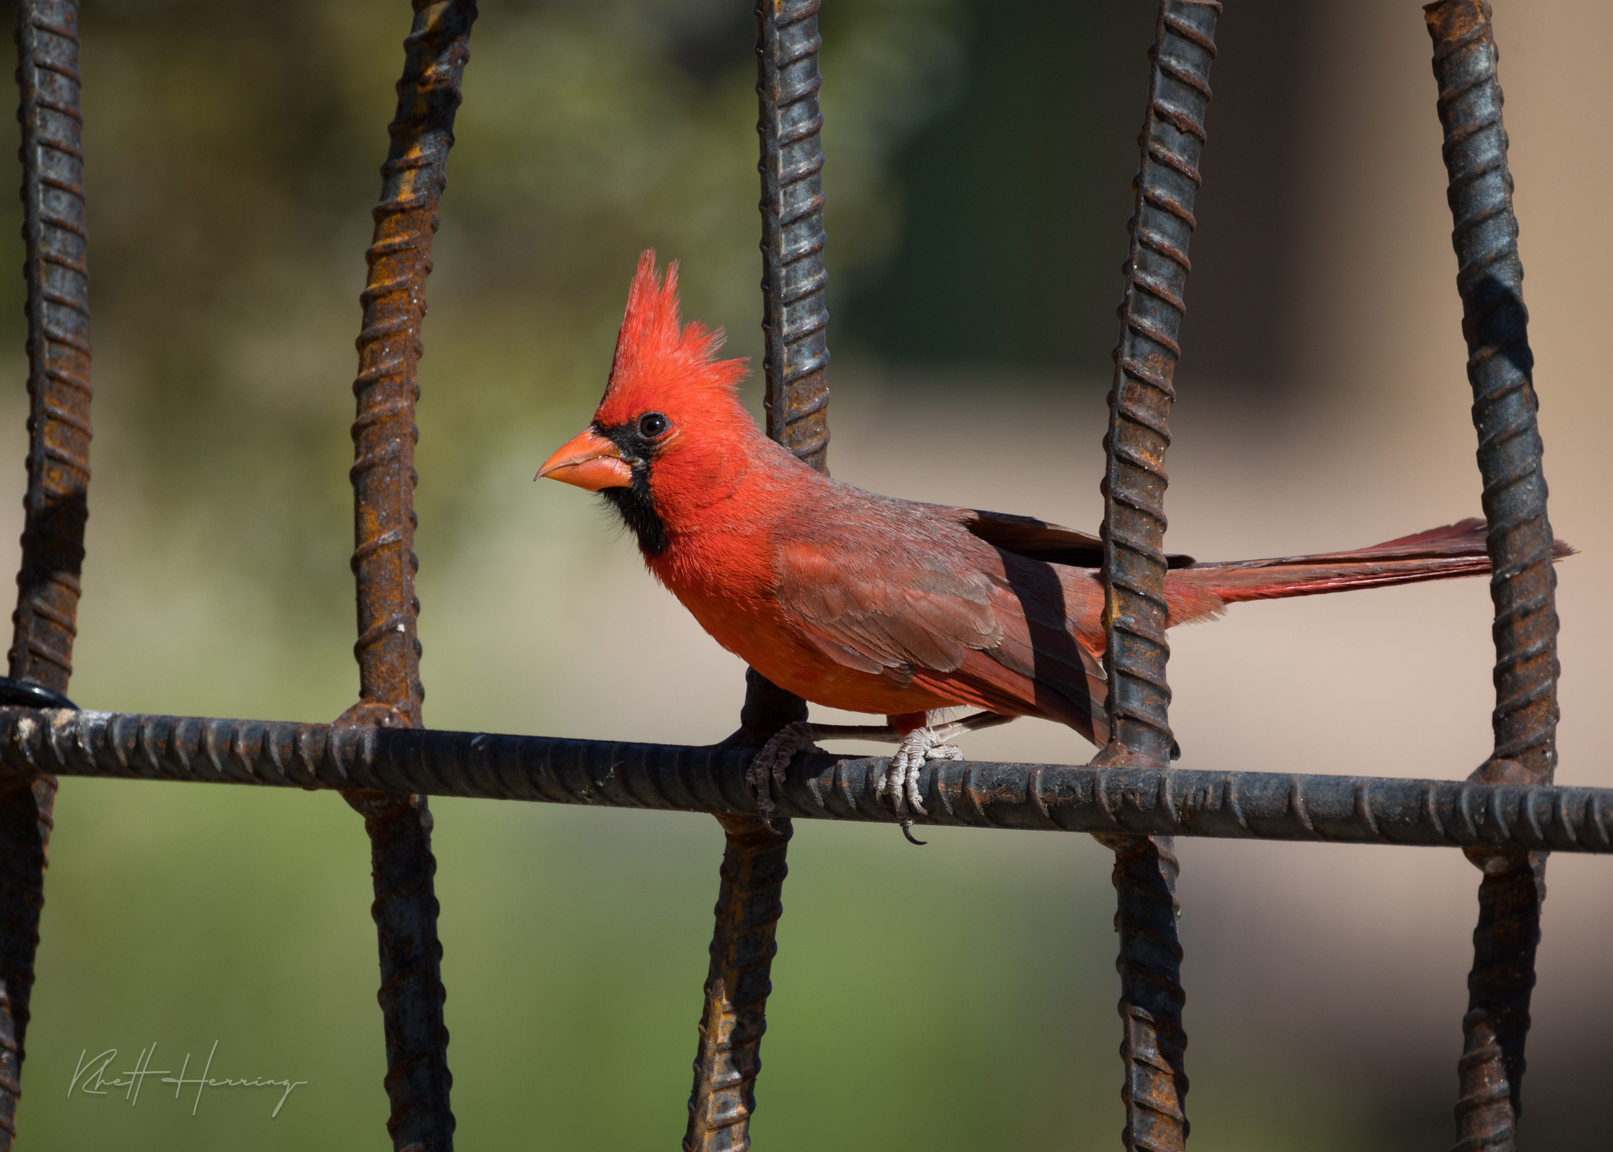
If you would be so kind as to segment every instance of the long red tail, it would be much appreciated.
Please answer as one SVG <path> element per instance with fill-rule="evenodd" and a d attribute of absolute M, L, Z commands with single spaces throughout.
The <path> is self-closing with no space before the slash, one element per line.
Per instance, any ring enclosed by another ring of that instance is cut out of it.
<path fill-rule="evenodd" d="M 1167 573 L 1167 591 L 1173 625 L 1214 613 L 1227 604 L 1252 600 L 1304 596 L 1355 588 L 1378 587 L 1488 573 L 1491 567 L 1485 548 L 1486 524 L 1483 519 L 1471 518 L 1449 525 L 1352 551 L 1245 561 L 1196 563 Z M 1571 546 L 1554 540 L 1553 555 L 1559 559 L 1573 553 Z"/>

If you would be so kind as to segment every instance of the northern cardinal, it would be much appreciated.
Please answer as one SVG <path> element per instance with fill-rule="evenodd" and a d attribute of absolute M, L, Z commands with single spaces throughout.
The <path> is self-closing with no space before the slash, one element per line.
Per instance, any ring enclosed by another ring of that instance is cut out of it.
<path fill-rule="evenodd" d="M 888 794 L 910 840 L 911 809 L 924 813 L 915 783 L 924 759 L 962 757 L 948 738 L 1024 715 L 1061 721 L 1100 747 L 1107 739 L 1099 538 L 1028 517 L 920 503 L 869 493 L 820 474 L 764 435 L 735 395 L 746 362 L 716 359 L 723 333 L 680 322 L 675 262 L 659 280 L 652 250 L 641 254 L 604 395 L 588 428 L 554 453 L 537 474 L 601 493 L 633 531 L 648 567 L 717 641 L 769 680 L 815 704 L 887 716 L 887 727 L 788 726 L 759 753 L 749 777 L 765 820 L 773 812 L 768 773 L 782 785 L 788 760 L 816 739 L 858 737 L 899 743 L 878 793 Z M 1203 563 L 1172 556 L 1165 586 L 1171 625 L 1212 617 L 1233 603 L 1486 573 L 1485 523 L 1472 519 L 1355 551 L 1243 562 Z M 958 721 L 930 725 L 931 714 L 960 706 L 980 710 Z"/>

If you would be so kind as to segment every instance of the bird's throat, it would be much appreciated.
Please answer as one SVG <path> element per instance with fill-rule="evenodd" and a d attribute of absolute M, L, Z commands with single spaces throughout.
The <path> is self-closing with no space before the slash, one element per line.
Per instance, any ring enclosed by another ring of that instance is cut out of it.
<path fill-rule="evenodd" d="M 601 494 L 613 508 L 628 529 L 632 531 L 645 558 L 654 559 L 666 551 L 669 541 L 666 526 L 660 515 L 649 487 L 647 471 L 642 467 L 635 468 L 631 486 L 602 489 Z"/>

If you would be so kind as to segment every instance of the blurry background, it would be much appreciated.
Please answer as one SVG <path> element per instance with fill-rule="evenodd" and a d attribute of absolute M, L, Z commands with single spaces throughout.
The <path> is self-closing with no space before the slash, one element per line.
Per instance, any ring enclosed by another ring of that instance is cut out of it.
<path fill-rule="evenodd" d="M 354 700 L 348 423 L 365 249 L 410 12 L 403 0 L 85 0 L 83 57 L 96 349 L 95 473 L 73 697 L 90 708 L 328 721 Z M 731 352 L 759 360 L 753 17 L 740 0 L 481 0 L 436 251 L 422 380 L 418 545 L 428 722 L 437 727 L 708 743 L 732 730 L 743 690 L 740 671 L 644 573 L 632 545 L 581 492 L 530 482 L 537 463 L 586 422 L 603 384 L 628 277 L 640 247 L 682 260 L 686 313 L 728 327 Z M 823 14 L 836 475 L 893 494 L 1097 524 L 1101 423 L 1154 4 L 980 0 L 839 0 Z M 1171 460 L 1172 547 L 1209 559 L 1363 545 L 1479 511 L 1428 39 L 1418 4 L 1236 2 L 1221 20 Z M 20 1123 L 29 1147 L 387 1148 L 367 843 L 358 817 L 333 795 L 65 780 L 60 791 Z M 892 829 L 801 823 L 793 845 L 755 1129 L 760 1146 L 781 1149 L 1115 1148 L 1122 1121 L 1109 856 L 1086 838 L 937 831 L 913 850 Z M 460 1147 L 669 1148 L 681 1136 L 722 837 L 710 818 L 437 800 L 436 852 Z M 1205 1150 L 1447 1147 L 1478 874 L 1454 852 L 1181 842 L 1193 1147 Z M 1605 298 L 1613 231 L 1598 205 L 1613 176 L 1596 117 L 1613 10 L 1595 0 L 1531 0 L 1496 13 L 1555 526 L 1584 553 L 1562 567 L 1562 782 L 1608 784 L 1613 622 L 1602 566 L 1610 544 Z M 1463 776 L 1489 751 L 1489 600 L 1482 580 L 1242 608 L 1173 637 L 1174 722 L 1189 766 Z M 1607 860 L 1553 859 L 1522 1132 L 1532 1150 L 1583 1148 L 1605 1140 L 1602 1074 L 1613 1059 Z M 118 1047 L 117 1069 L 155 1042 L 154 1069 L 200 1063 L 217 1040 L 214 1074 L 307 1080 L 272 1121 L 273 1091 L 209 1092 L 195 1115 L 149 1082 L 139 1102 L 66 1094 L 79 1057 Z M 0 480 L 0 541 L 17 539 L 23 478 L 22 280 L 0 276 Z M 1025 721 L 972 739 L 971 756 L 1081 762 L 1091 750 L 1060 727 Z M 0 267 L 20 267 L 16 201 L 2 198 Z"/>

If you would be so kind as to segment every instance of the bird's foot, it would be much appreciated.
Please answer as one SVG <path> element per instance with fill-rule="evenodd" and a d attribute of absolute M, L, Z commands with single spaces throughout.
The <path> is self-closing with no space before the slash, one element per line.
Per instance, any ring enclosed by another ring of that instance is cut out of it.
<path fill-rule="evenodd" d="M 822 751 L 814 744 L 819 735 L 817 726 L 807 722 L 794 722 L 785 726 L 772 736 L 754 758 L 745 778 L 756 799 L 759 814 L 765 827 L 771 832 L 778 833 L 772 822 L 776 809 L 771 786 L 775 781 L 781 789 L 786 781 L 786 768 L 795 754 L 805 751 Z"/>
<path fill-rule="evenodd" d="M 935 759 L 962 760 L 964 755 L 957 746 L 944 742 L 944 737 L 935 728 L 921 727 L 909 732 L 901 741 L 877 787 L 876 796 L 890 795 L 903 835 L 913 844 L 924 844 L 912 835 L 911 828 L 914 821 L 909 809 L 920 815 L 927 815 L 918 791 L 919 770 L 926 761 Z"/>

